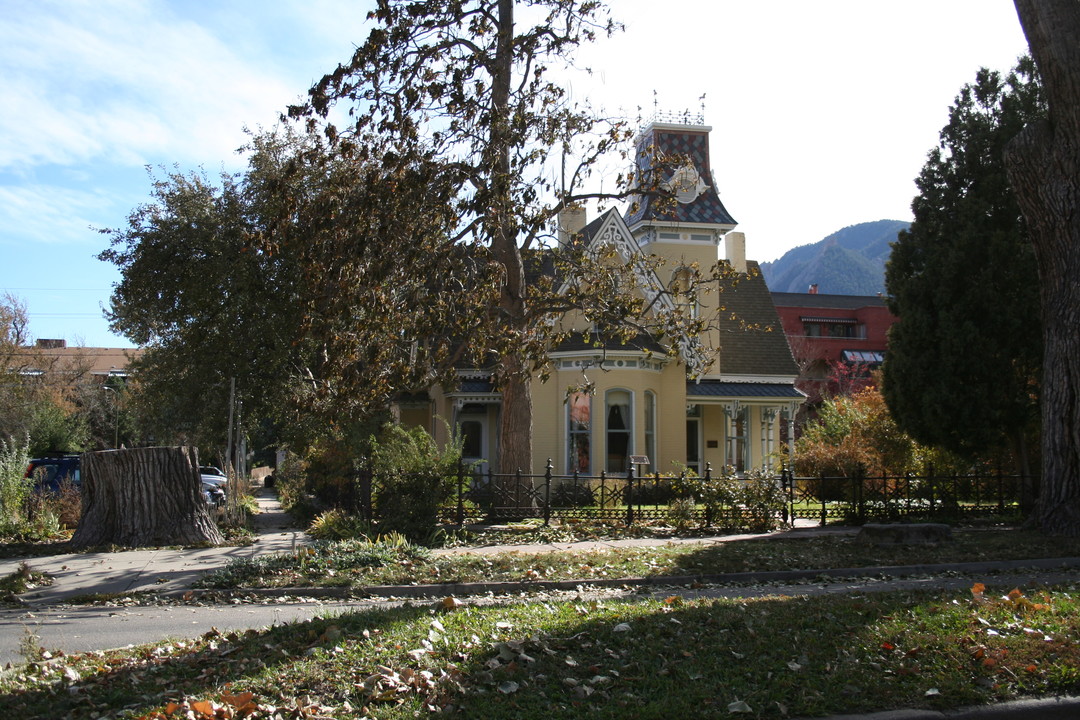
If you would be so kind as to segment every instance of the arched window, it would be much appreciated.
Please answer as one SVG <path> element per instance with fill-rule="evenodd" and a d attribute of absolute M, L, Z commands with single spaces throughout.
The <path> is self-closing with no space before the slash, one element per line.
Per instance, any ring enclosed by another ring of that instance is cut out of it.
<path fill-rule="evenodd" d="M 568 398 L 567 407 L 567 473 L 571 474 L 576 472 L 587 475 L 591 473 L 591 396 L 586 393 L 574 393 Z"/>
<path fill-rule="evenodd" d="M 605 466 L 606 472 L 625 473 L 629 468 L 629 457 L 632 452 L 632 394 L 625 390 L 608 390 L 605 396 L 606 461 Z"/>

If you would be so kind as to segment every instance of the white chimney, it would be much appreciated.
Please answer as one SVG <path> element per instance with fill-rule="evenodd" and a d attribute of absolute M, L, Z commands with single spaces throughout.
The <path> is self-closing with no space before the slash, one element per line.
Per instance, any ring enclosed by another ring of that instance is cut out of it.
<path fill-rule="evenodd" d="M 587 217 L 585 208 L 579 204 L 562 209 L 558 216 L 558 237 L 560 244 L 566 244 L 576 235 L 584 229 L 587 223 Z"/>
<path fill-rule="evenodd" d="M 726 258 L 734 269 L 740 273 L 747 273 L 746 249 L 745 234 L 741 232 L 730 232 L 725 235 L 725 244 Z"/>

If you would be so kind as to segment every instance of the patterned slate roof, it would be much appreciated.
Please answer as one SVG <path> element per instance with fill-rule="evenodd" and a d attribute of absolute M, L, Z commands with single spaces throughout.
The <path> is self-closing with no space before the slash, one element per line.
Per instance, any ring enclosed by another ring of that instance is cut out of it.
<path fill-rule="evenodd" d="M 475 394 L 492 393 L 496 392 L 493 382 L 489 379 L 463 379 L 460 383 L 457 393 Z"/>
<path fill-rule="evenodd" d="M 705 379 L 699 382 L 687 381 L 686 392 L 688 399 L 707 397 L 757 397 L 782 398 L 796 400 L 803 400 L 806 396 L 789 383 L 739 382 L 731 382 Z"/>
<path fill-rule="evenodd" d="M 662 356 L 665 352 L 664 347 L 652 337 L 642 334 L 624 342 L 614 339 L 603 339 L 596 332 L 586 333 L 574 333 L 553 349 L 552 353 L 601 350 L 613 351 L 648 352 Z"/>
<path fill-rule="evenodd" d="M 737 224 L 721 201 L 715 188 L 709 158 L 708 131 L 682 128 L 666 128 L 661 125 L 653 125 L 643 133 L 638 143 L 636 162 L 641 184 L 646 186 L 652 183 L 651 176 L 656 158 L 661 157 L 686 156 L 692 160 L 695 168 L 708 187 L 691 203 L 674 203 L 674 207 L 661 209 L 654 198 L 642 196 L 628 209 L 625 217 L 627 224 L 631 227 L 648 220 L 710 224 L 733 225 Z M 663 181 L 669 180 L 672 173 L 666 173 Z"/>
<path fill-rule="evenodd" d="M 769 290 L 757 262 L 747 261 L 748 272 L 735 286 L 724 291 L 720 296 L 720 301 L 727 309 L 719 323 L 722 331 L 719 370 L 722 375 L 767 375 L 798 376 L 798 371 Z M 746 323 L 752 329 L 744 329 L 741 323 Z"/>

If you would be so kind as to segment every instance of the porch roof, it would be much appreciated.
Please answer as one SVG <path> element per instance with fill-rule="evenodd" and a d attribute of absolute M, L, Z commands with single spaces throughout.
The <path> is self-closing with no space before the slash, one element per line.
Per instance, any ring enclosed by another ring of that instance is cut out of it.
<path fill-rule="evenodd" d="M 687 381 L 686 390 L 687 400 L 702 398 L 770 398 L 790 400 L 803 400 L 806 396 L 789 383 L 751 382 L 737 382 L 705 379 L 699 382 Z"/>

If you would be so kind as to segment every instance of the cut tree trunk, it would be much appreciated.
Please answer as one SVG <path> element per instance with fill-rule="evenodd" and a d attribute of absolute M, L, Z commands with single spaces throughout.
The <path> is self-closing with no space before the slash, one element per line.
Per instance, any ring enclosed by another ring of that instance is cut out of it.
<path fill-rule="evenodd" d="M 1080 23 L 1080 4 L 1074 0 L 1015 0 L 1018 14 L 1041 77 L 1048 102 L 1048 120 L 1028 126 L 1007 146 L 1006 169 L 1028 226 L 1037 259 L 1044 330 L 1044 349 L 1042 395 L 1042 481 L 1033 520 L 1045 533 L 1080 536 L 1080 282 L 1080 145 Z"/>
<path fill-rule="evenodd" d="M 82 517 L 70 543 L 74 548 L 83 548 L 110 545 L 128 547 L 221 544 L 224 540 L 210 514 L 200 488 L 197 451 L 189 447 L 156 447 L 86 453 L 82 455 Z"/>

